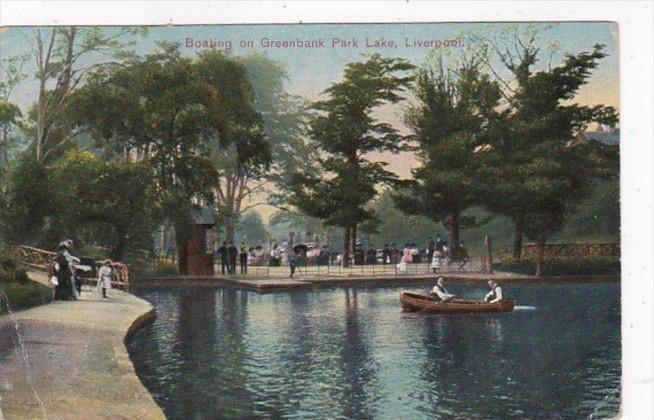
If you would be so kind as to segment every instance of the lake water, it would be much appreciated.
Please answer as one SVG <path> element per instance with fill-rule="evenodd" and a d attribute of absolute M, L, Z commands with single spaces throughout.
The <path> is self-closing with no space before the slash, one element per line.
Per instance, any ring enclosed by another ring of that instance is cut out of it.
<path fill-rule="evenodd" d="M 138 375 L 170 419 L 286 418 L 331 419 L 537 418 L 608 418 L 618 414 L 621 367 L 620 328 L 620 286 L 615 283 L 584 284 L 503 286 L 504 294 L 518 299 L 518 306 L 513 313 L 476 315 L 431 315 L 400 312 L 399 295 L 400 290 L 426 291 L 427 287 L 327 289 L 300 292 L 264 294 L 229 289 L 201 287 L 137 289 L 137 294 L 155 304 L 158 320 L 138 333 L 127 345 Z M 472 286 L 452 286 L 447 289 L 465 297 L 481 298 L 486 290 Z"/>

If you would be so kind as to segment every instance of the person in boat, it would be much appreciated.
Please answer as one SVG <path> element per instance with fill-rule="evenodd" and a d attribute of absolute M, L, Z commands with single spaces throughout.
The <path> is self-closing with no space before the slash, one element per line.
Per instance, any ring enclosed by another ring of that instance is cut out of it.
<path fill-rule="evenodd" d="M 495 281 L 491 280 L 487 282 L 490 290 L 485 296 L 484 301 L 490 303 L 495 303 L 501 301 L 503 298 L 502 289 Z"/>
<path fill-rule="evenodd" d="M 445 289 L 444 284 L 444 277 L 438 277 L 436 284 L 433 288 L 431 292 L 432 299 L 438 301 L 446 302 L 454 298 L 456 295 L 451 294 Z"/>

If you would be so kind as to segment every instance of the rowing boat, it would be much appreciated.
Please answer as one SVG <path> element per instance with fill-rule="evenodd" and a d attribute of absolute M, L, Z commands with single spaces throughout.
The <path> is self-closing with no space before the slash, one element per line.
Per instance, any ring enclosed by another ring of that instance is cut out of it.
<path fill-rule="evenodd" d="M 499 312 L 509 312 L 513 310 L 516 302 L 514 299 L 506 299 L 493 303 L 483 302 L 471 300 L 455 299 L 445 302 L 432 300 L 429 296 L 407 292 L 400 293 L 400 300 L 403 310 L 415 312 L 418 311 L 425 312 L 444 313 L 448 314 L 455 313 L 476 313 Z"/>

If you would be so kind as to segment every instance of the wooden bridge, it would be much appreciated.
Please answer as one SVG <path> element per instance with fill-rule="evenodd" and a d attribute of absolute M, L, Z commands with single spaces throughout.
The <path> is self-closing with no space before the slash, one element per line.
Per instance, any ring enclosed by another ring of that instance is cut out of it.
<path fill-rule="evenodd" d="M 17 256 L 23 264 L 34 270 L 48 273 L 50 275 L 52 272 L 54 259 L 57 253 L 28 246 L 19 246 L 17 252 Z M 113 288 L 121 289 L 127 292 L 131 291 L 131 285 L 132 275 L 130 271 L 129 266 L 121 262 L 112 262 L 111 266 L 113 270 L 114 276 L 111 282 Z M 84 284 L 88 284 L 95 285 L 97 280 L 94 275 L 91 277 L 82 275 L 80 278 Z M 94 261 L 94 273 L 103 263 Z"/>

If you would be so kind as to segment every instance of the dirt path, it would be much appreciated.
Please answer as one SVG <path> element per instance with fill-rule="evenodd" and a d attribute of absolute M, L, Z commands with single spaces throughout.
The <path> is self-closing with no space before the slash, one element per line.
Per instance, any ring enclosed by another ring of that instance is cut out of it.
<path fill-rule="evenodd" d="M 57 302 L 0 317 L 0 419 L 134 419 L 160 419 L 166 417 L 137 377 L 124 344 L 125 336 L 155 316 L 152 307 L 148 302 L 121 291 L 111 290 L 109 299 L 104 300 L 94 291 L 83 292 L 81 301 Z"/>

